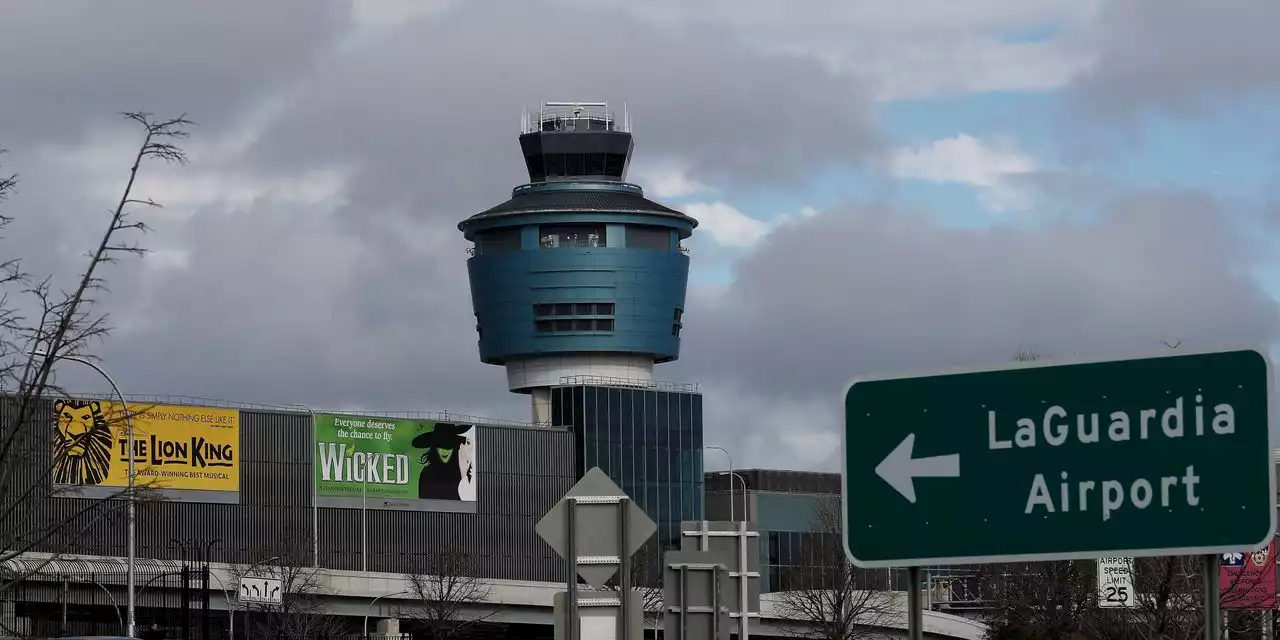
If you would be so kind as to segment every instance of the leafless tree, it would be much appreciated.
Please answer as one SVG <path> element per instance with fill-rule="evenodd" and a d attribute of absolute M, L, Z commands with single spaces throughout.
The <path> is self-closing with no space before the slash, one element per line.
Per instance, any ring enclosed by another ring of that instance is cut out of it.
<path fill-rule="evenodd" d="M 419 601 L 419 606 L 409 613 L 433 640 L 445 640 L 457 637 L 469 627 L 485 621 L 492 615 L 477 613 L 476 606 L 489 598 L 490 588 L 483 579 L 477 577 L 471 555 L 460 548 L 456 547 L 421 554 L 420 572 L 406 575 L 410 585 L 410 595 Z"/>
<path fill-rule="evenodd" d="M 631 577 L 632 587 L 640 593 L 643 609 L 643 624 L 647 627 L 660 623 L 663 616 L 663 593 L 662 580 L 663 572 L 660 543 L 658 538 L 654 536 L 644 543 L 631 559 Z M 618 576 L 614 575 L 606 585 L 606 590 L 616 593 L 619 589 Z"/>
<path fill-rule="evenodd" d="M 1046 356 L 1038 347 L 1024 345 L 1019 347 L 1014 357 L 1014 361 L 1021 362 L 1030 362 L 1040 360 Z"/>
<path fill-rule="evenodd" d="M 191 122 L 184 117 L 158 120 L 148 113 L 134 112 L 122 114 L 141 129 L 141 137 L 119 199 L 102 219 L 103 228 L 95 246 L 85 256 L 86 262 L 69 289 L 55 288 L 53 275 L 39 279 L 24 270 L 18 257 L 0 259 L 0 407 L 5 412 L 0 424 L 0 565 L 31 551 L 62 547 L 61 541 L 78 541 L 96 520 L 123 506 L 124 488 L 104 499 L 70 501 L 66 510 L 49 511 L 36 507 L 62 491 L 74 495 L 74 490 L 54 486 L 54 465 L 50 463 L 51 441 L 57 442 L 57 435 L 74 440 L 77 451 L 93 446 L 100 457 L 102 438 L 79 433 L 66 434 L 52 426 L 45 399 L 61 391 L 51 382 L 55 362 L 68 356 L 93 360 L 92 346 L 109 332 L 108 316 L 97 308 L 98 296 L 106 291 L 102 268 L 123 256 L 139 256 L 146 252 L 132 237 L 147 230 L 146 224 L 131 215 L 139 207 L 160 207 L 155 201 L 138 197 L 133 191 L 142 166 L 154 160 L 183 165 L 187 158 L 177 142 L 186 137 Z M 0 593 L 42 566 L 24 567 L 0 573 Z M 0 176 L 0 202 L 15 192 L 19 185 L 17 175 Z M 0 233 L 14 220 L 14 214 L 0 214 Z M 140 498 L 148 483 L 138 481 L 134 498 Z M 75 477 L 84 477 L 84 462 L 77 460 Z M 13 249 L 0 251 L 0 255 L 15 256 Z M 123 422 L 123 414 L 111 418 Z"/>
<path fill-rule="evenodd" d="M 1003 640 L 1024 639 L 1062 640 L 1080 638 L 1082 631 L 1092 625 L 1085 619 L 1097 613 L 1098 599 L 1094 561 L 1060 561 L 1054 562 L 1000 564 L 982 566 L 979 570 L 980 592 L 984 594 L 989 605 L 984 617 L 991 631 L 991 637 Z"/>
<path fill-rule="evenodd" d="M 990 629 L 990 637 L 1001 640 L 1193 640 L 1203 636 L 1204 596 L 1200 569 L 1202 558 L 1198 556 L 1166 556 L 1134 559 L 1134 607 L 1128 608 L 1100 609 L 1095 560 L 989 565 L 980 568 L 982 589 L 991 605 L 984 617 Z M 1224 609 L 1244 603 L 1248 582 L 1238 577 L 1220 586 L 1220 599 Z M 1232 613 L 1232 631 L 1249 632 L 1258 630 L 1260 621 L 1248 612 Z"/>
<path fill-rule="evenodd" d="M 321 573 L 313 564 L 311 531 L 303 527 L 289 527 L 272 538 L 272 542 L 256 550 L 264 559 L 259 564 L 234 566 L 236 577 L 258 577 L 280 580 L 281 602 L 277 604 L 244 603 L 240 608 L 244 613 L 246 635 L 251 638 L 271 639 L 280 637 L 309 638 L 338 637 L 346 631 L 342 618 L 327 613 L 325 599 L 330 593 Z"/>
<path fill-rule="evenodd" d="M 784 590 L 778 597 L 779 612 L 786 621 L 784 632 L 788 637 L 807 640 L 853 640 L 884 637 L 887 629 L 905 623 L 904 604 L 889 589 L 886 573 L 855 568 L 848 560 L 842 545 L 842 523 L 839 498 L 826 498 L 819 506 L 806 541 L 792 559 L 793 565 L 782 578 Z"/>

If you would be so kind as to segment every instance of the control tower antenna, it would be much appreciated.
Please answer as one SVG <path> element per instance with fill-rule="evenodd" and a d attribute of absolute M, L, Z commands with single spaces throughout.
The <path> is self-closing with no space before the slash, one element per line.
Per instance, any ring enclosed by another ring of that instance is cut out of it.
<path fill-rule="evenodd" d="M 605 101 L 543 101 L 536 115 L 522 109 L 520 142 L 530 181 L 515 188 L 510 199 L 462 221 L 457 228 L 474 244 L 468 264 L 481 361 L 506 367 L 509 391 L 532 395 L 533 422 L 550 422 L 550 389 L 568 379 L 605 379 L 639 385 L 651 384 L 654 365 L 678 359 L 689 263 L 682 241 L 690 237 L 698 222 L 683 213 L 645 198 L 642 188 L 625 180 L 633 145 L 630 111 L 625 101 L 621 120 L 615 118 Z"/>

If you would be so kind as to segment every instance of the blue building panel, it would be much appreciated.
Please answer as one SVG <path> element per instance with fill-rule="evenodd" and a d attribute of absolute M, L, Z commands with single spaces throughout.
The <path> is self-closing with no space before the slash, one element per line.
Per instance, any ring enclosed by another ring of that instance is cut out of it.
<path fill-rule="evenodd" d="M 486 362 L 501 363 L 510 358 L 572 351 L 630 353 L 652 355 L 657 362 L 678 358 L 680 345 L 678 312 L 684 309 L 690 259 L 682 253 L 626 248 L 600 247 L 580 248 L 576 247 L 478 254 L 467 261 L 477 323 L 481 358 Z M 575 323 L 574 328 L 539 330 L 537 305 L 605 303 L 613 305 L 607 312 L 574 309 L 568 314 L 551 314 L 544 317 Z M 577 320 L 608 318 L 613 323 L 579 327 Z"/>
<path fill-rule="evenodd" d="M 679 548 L 680 522 L 704 519 L 702 396 L 696 393 L 583 385 L 553 387 L 551 397 L 551 412 L 553 425 L 569 427 L 575 433 L 578 475 L 593 467 L 601 467 L 658 525 L 657 537 L 663 550 Z"/>

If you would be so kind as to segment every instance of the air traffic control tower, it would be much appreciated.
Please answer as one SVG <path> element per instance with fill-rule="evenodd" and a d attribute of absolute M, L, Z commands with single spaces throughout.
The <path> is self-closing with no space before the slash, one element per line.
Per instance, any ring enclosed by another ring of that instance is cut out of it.
<path fill-rule="evenodd" d="M 510 199 L 462 221 L 458 227 L 474 245 L 468 266 L 480 356 L 485 363 L 505 366 L 510 391 L 532 395 L 533 422 L 550 420 L 550 388 L 577 379 L 651 381 L 654 364 L 677 360 L 690 261 L 680 241 L 689 237 L 697 223 L 692 217 L 647 199 L 641 187 L 625 182 L 633 141 L 625 108 L 621 121 L 602 103 L 548 102 L 538 112 L 523 114 L 520 143 L 531 182 L 514 188 Z"/>
<path fill-rule="evenodd" d="M 681 244 L 698 224 L 694 218 L 645 198 L 642 188 L 624 181 L 633 145 L 626 108 L 620 121 L 601 103 L 545 103 L 538 112 L 523 114 L 520 143 L 531 182 L 514 188 L 511 199 L 460 222 L 459 228 L 474 245 L 468 267 L 481 360 L 505 367 L 510 391 L 532 396 L 532 421 L 572 428 L 578 476 L 598 465 L 659 524 L 658 542 L 663 549 L 679 548 L 680 521 L 703 519 L 703 455 L 702 398 L 695 385 L 655 382 L 653 365 L 678 359 L 690 259 Z"/>

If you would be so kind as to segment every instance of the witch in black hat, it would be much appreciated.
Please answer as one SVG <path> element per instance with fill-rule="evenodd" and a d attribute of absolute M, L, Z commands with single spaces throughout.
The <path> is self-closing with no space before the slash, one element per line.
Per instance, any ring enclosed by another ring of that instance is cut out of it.
<path fill-rule="evenodd" d="M 458 454 L 458 450 L 468 439 L 462 435 L 472 429 L 473 425 L 462 425 L 446 423 L 435 423 L 432 430 L 418 434 L 411 442 L 412 447 L 425 450 L 418 460 L 422 466 L 419 478 L 419 498 L 458 501 L 460 497 L 458 489 L 464 474 Z M 469 467 L 466 471 L 466 476 L 470 479 L 472 471 Z"/>

